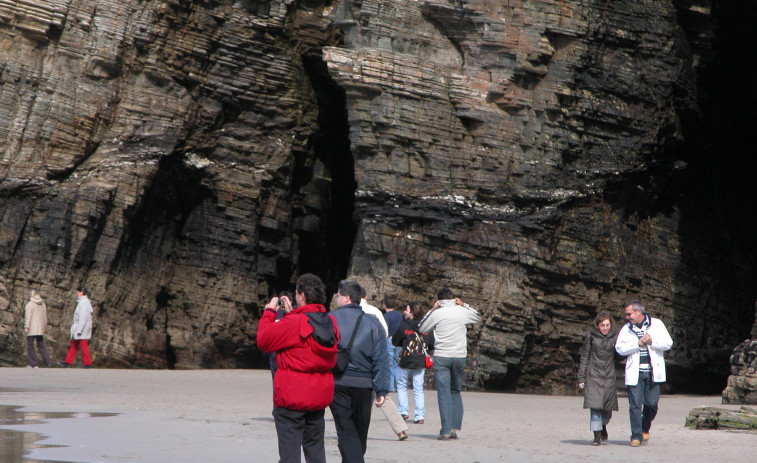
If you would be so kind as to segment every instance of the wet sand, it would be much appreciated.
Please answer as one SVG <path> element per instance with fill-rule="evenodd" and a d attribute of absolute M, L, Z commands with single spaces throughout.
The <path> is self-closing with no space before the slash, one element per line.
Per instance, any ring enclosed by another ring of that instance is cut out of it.
<path fill-rule="evenodd" d="M 271 414 L 271 377 L 268 371 L 239 370 L 181 371 L 46 369 L 4 368 L 0 370 L 0 405 L 21 406 L 23 412 L 72 413 L 74 417 L 50 419 L 41 424 L 9 424 L 0 428 L 38 433 L 48 437 L 32 445 L 30 459 L 78 462 L 192 463 L 197 462 L 276 462 L 278 458 L 276 436 Z M 610 441 L 599 447 L 591 446 L 588 410 L 582 410 L 582 397 L 564 397 L 464 392 L 465 422 L 458 441 L 436 441 L 440 425 L 435 391 L 426 391 L 426 424 L 410 424 L 408 441 L 398 442 L 381 413 L 373 413 L 366 462 L 576 462 L 721 462 L 753 462 L 757 439 L 756 433 L 717 431 L 695 431 L 683 427 L 688 411 L 697 406 L 737 407 L 720 405 L 720 396 L 662 396 L 659 413 L 653 425 L 650 442 L 637 449 L 627 445 L 630 433 L 626 398 L 620 398 L 620 406 L 608 428 Z M 340 461 L 333 421 L 326 410 L 326 448 L 328 463 Z M 0 455 L 0 461 L 11 462 L 6 455 Z M 105 413 L 115 416 L 91 416 Z"/>

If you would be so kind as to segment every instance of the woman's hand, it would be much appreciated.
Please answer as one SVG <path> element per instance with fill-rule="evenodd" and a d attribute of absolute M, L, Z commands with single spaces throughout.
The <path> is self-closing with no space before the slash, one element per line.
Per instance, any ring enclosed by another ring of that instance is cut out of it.
<path fill-rule="evenodd" d="M 581 382 L 582 383 L 578 383 L 579 389 L 583 390 L 585 386 L 585 383 Z"/>

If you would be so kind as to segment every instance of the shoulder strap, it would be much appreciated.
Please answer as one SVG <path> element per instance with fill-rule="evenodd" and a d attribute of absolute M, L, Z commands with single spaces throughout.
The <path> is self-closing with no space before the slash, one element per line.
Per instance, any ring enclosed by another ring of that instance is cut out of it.
<path fill-rule="evenodd" d="M 416 338 L 417 338 L 421 346 L 423 352 L 425 356 L 428 356 L 428 352 L 427 352 L 425 340 L 420 336 L 418 331 L 414 330 Z"/>
<path fill-rule="evenodd" d="M 348 344 L 346 349 L 351 350 L 352 346 L 361 321 L 365 313 L 363 312 L 362 311 L 358 318 Z"/>

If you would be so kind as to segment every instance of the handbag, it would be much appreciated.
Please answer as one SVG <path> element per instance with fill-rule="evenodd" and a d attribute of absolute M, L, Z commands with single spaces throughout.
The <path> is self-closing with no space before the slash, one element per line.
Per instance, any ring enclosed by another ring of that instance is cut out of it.
<path fill-rule="evenodd" d="M 337 352 L 337 358 L 335 366 L 332 368 L 332 372 L 337 375 L 341 376 L 346 370 L 350 360 L 350 355 L 352 346 L 361 321 L 364 314 L 362 312 L 358 318 L 348 344 L 345 348 L 339 348 Z"/>
<path fill-rule="evenodd" d="M 431 357 L 428 353 L 424 340 L 420 337 L 417 331 L 416 330 L 415 334 L 419 341 L 421 345 L 425 358 L 425 368 L 428 369 L 432 368 L 434 363 L 433 361 L 433 357 Z"/>

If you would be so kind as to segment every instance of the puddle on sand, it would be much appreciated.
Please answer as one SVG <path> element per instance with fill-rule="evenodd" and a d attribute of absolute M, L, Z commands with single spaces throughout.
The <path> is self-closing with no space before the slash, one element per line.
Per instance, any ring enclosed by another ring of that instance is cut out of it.
<path fill-rule="evenodd" d="M 40 448 L 53 448 L 62 446 L 48 445 L 37 443 L 46 437 L 38 433 L 4 429 L 0 429 L 0 460 L 4 463 L 49 463 L 51 460 L 38 460 L 24 457 L 33 450 Z M 0 405 L 0 426 L 14 426 L 28 424 L 38 424 L 52 419 L 67 418 L 96 417 L 106 417 L 116 415 L 107 413 L 77 413 L 55 412 L 25 412 L 17 411 L 22 407 Z M 61 463 L 75 463 L 73 462 L 57 462 Z"/>

